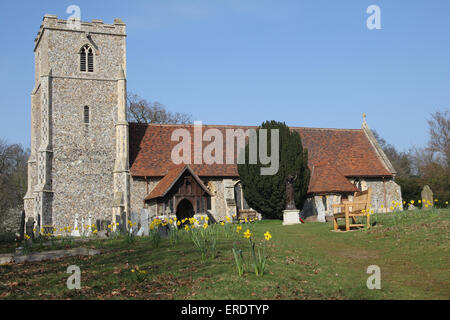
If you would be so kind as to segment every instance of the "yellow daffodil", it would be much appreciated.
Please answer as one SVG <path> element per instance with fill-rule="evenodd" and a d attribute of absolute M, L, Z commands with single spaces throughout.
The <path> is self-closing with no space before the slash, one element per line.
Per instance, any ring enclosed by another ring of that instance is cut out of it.
<path fill-rule="evenodd" d="M 416 201 L 412 200 L 410 202 L 411 204 L 415 204 L 413 203 Z"/>
<path fill-rule="evenodd" d="M 252 234 L 248 228 L 244 234 L 244 237 L 248 239 L 252 236 Z"/>
<path fill-rule="evenodd" d="M 242 230 L 242 226 L 237 226 L 236 228 L 236 232 L 238 232 L 238 233 Z"/>
<path fill-rule="evenodd" d="M 189 231 L 189 225 L 185 225 L 184 229 L 187 231 Z"/>
<path fill-rule="evenodd" d="M 264 235 L 265 238 L 268 242 L 272 237 L 271 235 L 268 230 Z"/>
<path fill-rule="evenodd" d="M 203 228 L 206 229 L 208 228 L 208 224 L 206 223 L 204 223 Z"/>

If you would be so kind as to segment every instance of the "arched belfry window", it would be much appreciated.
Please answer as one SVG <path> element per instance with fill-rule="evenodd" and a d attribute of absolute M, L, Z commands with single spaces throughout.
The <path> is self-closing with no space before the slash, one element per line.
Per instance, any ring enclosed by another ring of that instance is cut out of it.
<path fill-rule="evenodd" d="M 83 120 L 84 124 L 89 124 L 90 120 L 89 106 L 88 108 L 88 106 L 84 106 L 83 115 Z"/>
<path fill-rule="evenodd" d="M 80 71 L 83 72 L 94 72 L 94 56 L 93 49 L 88 45 L 86 45 L 81 48 L 80 53 Z"/>

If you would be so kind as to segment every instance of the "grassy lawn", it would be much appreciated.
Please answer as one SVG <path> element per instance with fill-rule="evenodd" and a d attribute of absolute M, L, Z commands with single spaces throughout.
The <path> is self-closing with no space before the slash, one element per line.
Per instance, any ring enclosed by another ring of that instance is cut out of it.
<path fill-rule="evenodd" d="M 266 253 L 268 257 L 266 271 L 262 277 L 248 271 L 242 277 L 238 275 L 232 251 L 233 244 L 246 250 L 245 255 L 249 256 L 249 241 L 242 236 L 247 226 L 233 239 L 227 239 L 221 231 L 217 247 L 217 258 L 204 261 L 191 240 L 186 237 L 173 246 L 164 238 L 158 248 L 153 248 L 150 238 L 135 238 L 135 244 L 129 244 L 124 237 L 114 240 L 92 240 L 81 245 L 100 249 L 102 254 L 90 257 L 76 257 L 50 261 L 0 266 L 0 299 L 237 299 L 450 299 L 449 240 L 450 209 L 442 209 L 373 215 L 372 220 L 377 223 L 372 229 L 347 232 L 332 232 L 332 223 L 309 223 L 291 226 L 282 226 L 280 221 L 265 220 L 252 224 L 250 228 L 258 241 L 265 241 L 263 235 L 267 230 L 274 236 L 267 244 Z M 368 290 L 365 284 L 369 275 L 365 272 L 370 264 L 381 267 L 381 290 Z M 66 283 L 69 276 L 66 272 L 68 265 L 78 265 L 81 269 L 81 290 L 67 290 Z M 130 272 L 136 266 L 147 273 Z M 3 251 L 12 249 L 4 246 Z M 75 241 L 71 247 L 79 244 Z"/>

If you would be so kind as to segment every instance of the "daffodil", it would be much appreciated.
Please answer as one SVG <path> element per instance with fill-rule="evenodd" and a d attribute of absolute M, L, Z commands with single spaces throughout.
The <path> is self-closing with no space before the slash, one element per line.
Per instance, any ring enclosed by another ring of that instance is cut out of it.
<path fill-rule="evenodd" d="M 244 234 L 244 237 L 248 239 L 252 236 L 252 234 L 248 228 Z"/>
<path fill-rule="evenodd" d="M 272 236 L 268 230 L 264 235 L 265 238 L 268 242 L 272 237 Z"/>
<path fill-rule="evenodd" d="M 238 232 L 238 233 L 242 230 L 242 226 L 237 226 L 236 228 L 236 232 Z"/>
<path fill-rule="evenodd" d="M 184 229 L 187 231 L 189 231 L 189 225 L 185 225 Z"/>
<path fill-rule="evenodd" d="M 206 229 L 208 228 L 208 224 L 206 223 L 204 223 L 203 228 Z"/>

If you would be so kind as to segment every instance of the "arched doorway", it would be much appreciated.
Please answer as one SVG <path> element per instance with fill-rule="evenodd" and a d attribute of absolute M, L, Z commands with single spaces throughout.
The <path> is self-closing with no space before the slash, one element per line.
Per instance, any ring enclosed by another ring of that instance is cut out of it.
<path fill-rule="evenodd" d="M 184 199 L 179 202 L 179 203 L 176 210 L 176 215 L 177 219 L 181 221 L 182 220 L 186 218 L 190 218 L 194 216 L 194 209 L 192 204 L 188 199 Z"/>

